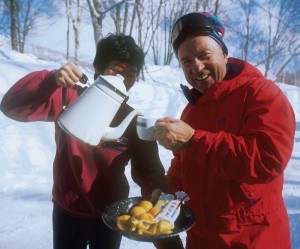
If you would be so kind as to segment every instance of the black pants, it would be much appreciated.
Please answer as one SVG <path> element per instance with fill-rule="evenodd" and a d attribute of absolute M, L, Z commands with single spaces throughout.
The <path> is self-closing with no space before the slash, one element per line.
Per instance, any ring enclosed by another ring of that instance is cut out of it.
<path fill-rule="evenodd" d="M 53 218 L 53 245 L 54 249 L 86 249 L 88 244 L 90 249 L 119 249 L 121 241 L 121 236 L 117 233 L 108 228 L 103 222 L 102 219 L 93 219 L 79 218 L 67 215 L 54 206 L 52 220 Z"/>

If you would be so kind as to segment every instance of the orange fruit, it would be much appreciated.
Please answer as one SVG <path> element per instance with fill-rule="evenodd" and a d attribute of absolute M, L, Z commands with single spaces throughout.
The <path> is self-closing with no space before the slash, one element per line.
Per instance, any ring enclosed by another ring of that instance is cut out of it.
<path fill-rule="evenodd" d="M 160 220 L 157 225 L 157 232 L 161 234 L 168 234 L 172 232 L 172 224 L 170 222 L 162 220 Z"/>
<path fill-rule="evenodd" d="M 157 232 L 157 224 L 152 224 L 148 230 L 147 229 L 148 234 L 153 235 L 155 235 Z"/>
<path fill-rule="evenodd" d="M 151 221 L 151 222 L 154 221 L 154 216 L 152 214 L 148 213 L 143 213 L 137 216 L 137 218 L 138 220 Z"/>
<path fill-rule="evenodd" d="M 155 218 L 160 212 L 162 210 L 156 207 L 152 207 L 149 211 L 148 209 L 148 213 L 153 215 Z"/>
<path fill-rule="evenodd" d="M 130 212 L 132 216 L 136 217 L 137 216 L 143 213 L 146 213 L 146 210 L 142 207 L 138 206 L 134 206 L 131 210 Z"/>
<path fill-rule="evenodd" d="M 124 214 L 126 215 L 120 215 L 117 219 L 117 227 L 121 230 L 125 231 L 127 230 L 127 226 L 129 225 L 127 225 L 129 218 L 130 220 L 130 215 Z"/>
<path fill-rule="evenodd" d="M 144 200 L 143 200 L 137 205 L 142 207 L 147 211 L 153 207 L 153 205 L 150 201 Z"/>

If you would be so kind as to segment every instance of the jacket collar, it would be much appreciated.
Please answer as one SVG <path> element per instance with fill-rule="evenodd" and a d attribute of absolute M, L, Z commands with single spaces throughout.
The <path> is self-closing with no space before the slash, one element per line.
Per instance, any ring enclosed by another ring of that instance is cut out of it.
<path fill-rule="evenodd" d="M 262 78 L 263 76 L 259 70 L 247 62 L 234 58 L 228 58 L 227 71 L 225 78 L 221 81 L 214 84 L 203 94 L 194 88 L 190 89 L 188 87 L 181 84 L 180 86 L 185 96 L 191 105 L 195 105 L 201 97 L 201 102 L 208 100 L 217 99 L 225 97 L 232 93 L 235 90 L 246 83 L 250 79 L 258 78 Z"/>

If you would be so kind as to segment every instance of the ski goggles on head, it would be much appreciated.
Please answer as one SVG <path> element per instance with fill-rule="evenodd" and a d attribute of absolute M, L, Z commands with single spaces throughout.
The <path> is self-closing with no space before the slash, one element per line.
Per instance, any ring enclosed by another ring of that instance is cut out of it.
<path fill-rule="evenodd" d="M 199 13 L 191 13 L 182 17 L 177 21 L 173 27 L 171 35 L 171 40 L 175 53 L 177 53 L 178 48 L 181 43 L 189 36 L 194 35 L 198 35 L 209 36 L 218 42 L 223 49 L 224 53 L 228 54 L 228 50 L 226 46 L 222 40 L 222 32 L 215 27 L 207 16 L 205 16 Z"/>

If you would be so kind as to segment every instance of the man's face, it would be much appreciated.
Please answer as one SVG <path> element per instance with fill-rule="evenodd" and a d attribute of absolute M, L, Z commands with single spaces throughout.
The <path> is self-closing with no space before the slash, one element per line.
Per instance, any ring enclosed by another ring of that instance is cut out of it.
<path fill-rule="evenodd" d="M 103 74 L 106 75 L 114 75 L 119 74 L 123 76 L 124 78 L 124 83 L 127 91 L 133 86 L 136 80 L 137 74 L 138 71 L 136 67 L 131 65 L 126 62 L 123 62 L 112 60 L 109 64 L 107 68 L 105 70 Z"/>
<path fill-rule="evenodd" d="M 184 40 L 180 45 L 178 49 L 178 59 L 182 67 L 185 77 L 189 84 L 199 91 L 203 93 L 213 84 L 224 79 L 226 72 L 227 56 L 223 53 L 222 49 L 218 43 L 213 39 L 207 36 L 191 36 Z"/>

